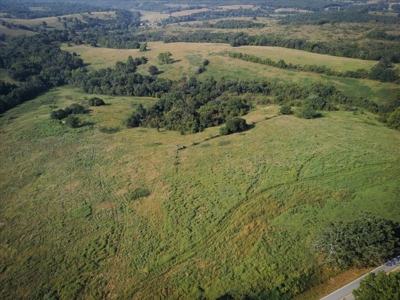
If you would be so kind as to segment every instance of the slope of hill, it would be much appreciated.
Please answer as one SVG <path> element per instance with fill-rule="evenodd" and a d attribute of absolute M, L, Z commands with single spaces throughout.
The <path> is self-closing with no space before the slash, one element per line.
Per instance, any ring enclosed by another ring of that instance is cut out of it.
<path fill-rule="evenodd" d="M 63 298 L 138 298 L 143 299 L 188 297 L 193 298 L 206 297 L 212 299 L 228 294 L 238 298 L 257 295 L 260 291 L 277 289 L 283 293 L 295 294 L 318 283 L 329 274 L 316 258 L 312 245 L 313 238 L 331 221 L 354 218 L 357 211 L 370 211 L 394 221 L 400 221 L 398 201 L 400 170 L 399 150 L 400 132 L 381 127 L 370 113 L 326 112 L 322 119 L 304 120 L 291 116 L 277 116 L 278 106 L 259 107 L 245 117 L 253 128 L 243 133 L 218 138 L 218 127 L 193 135 L 186 135 L 154 129 L 124 129 L 120 124 L 135 103 L 152 103 L 152 98 L 103 97 L 108 106 L 91 108 L 90 114 L 83 117 L 86 125 L 77 129 L 69 129 L 49 119 L 50 106 L 64 107 L 73 102 L 86 103 L 89 96 L 67 87 L 59 88 L 9 111 L 1 120 L 1 200 L 0 231 L 2 298 L 16 297 L 25 298 L 29 295 L 59 295 Z M 100 132 L 101 127 L 119 127 L 113 135 Z"/>

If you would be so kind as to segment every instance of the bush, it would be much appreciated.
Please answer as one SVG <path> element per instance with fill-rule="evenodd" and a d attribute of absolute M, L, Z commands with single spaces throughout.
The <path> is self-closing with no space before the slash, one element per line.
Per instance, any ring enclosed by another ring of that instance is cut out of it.
<path fill-rule="evenodd" d="M 288 115 L 292 114 L 292 111 L 290 106 L 284 105 L 282 107 L 281 105 L 280 112 L 283 115 Z"/>
<path fill-rule="evenodd" d="M 149 71 L 149 74 L 153 76 L 158 74 L 159 72 L 158 68 L 156 66 L 152 65 L 153 66 L 149 66 L 148 73 Z"/>
<path fill-rule="evenodd" d="M 312 107 L 306 106 L 302 108 L 300 108 L 297 112 L 297 116 L 301 118 L 308 119 L 312 119 L 318 116 L 319 115 Z"/>
<path fill-rule="evenodd" d="M 80 119 L 76 116 L 72 114 L 68 116 L 65 121 L 65 124 L 72 128 L 78 128 L 80 125 Z"/>
<path fill-rule="evenodd" d="M 59 109 L 59 110 L 51 112 L 50 117 L 52 119 L 60 120 L 64 118 L 68 115 L 63 109 Z"/>
<path fill-rule="evenodd" d="M 91 98 L 89 101 L 89 105 L 92 106 L 98 106 L 105 105 L 105 103 L 102 99 L 95 97 Z"/>
<path fill-rule="evenodd" d="M 134 190 L 131 196 L 131 200 L 137 200 L 137 199 L 149 196 L 152 193 L 148 190 L 143 188 L 138 188 Z"/>
<path fill-rule="evenodd" d="M 65 111 L 68 115 L 73 114 L 83 114 L 85 112 L 85 108 L 82 106 L 78 104 L 74 103 L 66 108 Z"/>
<path fill-rule="evenodd" d="M 235 117 L 236 118 L 228 119 L 225 124 L 225 125 L 220 128 L 220 135 L 227 135 L 232 133 L 244 131 L 246 129 L 247 125 L 245 120 L 241 118 Z"/>
<path fill-rule="evenodd" d="M 390 128 L 396 129 L 400 129 L 400 107 L 398 107 L 395 111 L 391 113 L 387 119 L 387 123 Z"/>

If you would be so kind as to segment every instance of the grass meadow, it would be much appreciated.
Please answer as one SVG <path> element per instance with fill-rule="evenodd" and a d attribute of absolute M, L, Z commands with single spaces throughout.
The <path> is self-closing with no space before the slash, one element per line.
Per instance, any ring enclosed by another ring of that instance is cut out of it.
<path fill-rule="evenodd" d="M 286 63 L 324 65 L 336 71 L 355 70 L 362 68 L 369 70 L 375 63 L 370 61 L 336 57 L 310 53 L 304 51 L 274 47 L 264 47 L 246 46 L 233 48 L 226 44 L 194 43 L 173 43 L 167 44 L 160 42 L 149 42 L 147 48 L 151 51 L 144 52 L 134 49 L 127 50 L 123 49 L 117 49 L 95 48 L 83 45 L 68 47 L 64 45 L 61 49 L 77 53 L 88 65 L 88 69 L 97 69 L 109 67 L 113 67 L 117 61 L 126 61 L 129 55 L 136 57 L 144 56 L 149 59 L 148 63 L 138 67 L 138 72 L 148 74 L 147 70 L 150 65 L 156 65 L 163 73 L 159 76 L 173 79 L 194 76 L 196 68 L 202 64 L 203 60 L 208 59 L 210 63 L 203 74 L 197 75 L 200 79 L 210 76 L 218 78 L 256 80 L 261 79 L 274 80 L 288 82 L 294 82 L 306 85 L 315 82 L 322 82 L 328 84 L 333 84 L 339 89 L 350 95 L 362 97 L 379 102 L 388 97 L 396 86 L 390 83 L 383 83 L 366 79 L 357 79 L 334 77 L 312 73 L 281 69 L 234 59 L 228 57 L 229 51 L 236 51 L 274 60 L 284 59 Z M 158 54 L 167 51 L 171 52 L 174 63 L 167 65 L 160 65 L 157 59 Z"/>
<path fill-rule="evenodd" d="M 308 120 L 278 115 L 279 107 L 273 105 L 257 107 L 244 117 L 252 128 L 242 133 L 219 137 L 217 126 L 192 135 L 147 128 L 126 129 L 122 122 L 139 102 L 150 106 L 156 99 L 148 98 L 97 96 L 105 100 L 106 106 L 90 108 L 89 114 L 82 116 L 83 127 L 72 129 L 48 118 L 51 111 L 75 103 L 85 104 L 91 96 L 69 86 L 55 89 L 9 111 L 0 118 L 0 179 L 0 299 L 25 298 L 34 295 L 49 295 L 55 291 L 64 299 L 146 299 L 169 298 L 212 299 L 229 294 L 241 297 L 277 287 L 297 292 L 337 275 L 336 271 L 325 268 L 316 257 L 312 247 L 313 239 L 330 221 L 351 220 L 360 211 L 369 211 L 394 221 L 400 221 L 400 209 L 398 204 L 400 169 L 400 132 L 381 126 L 369 112 L 323 112 L 323 118 Z M 307 299 L 317 299 L 327 291 L 316 288 Z M 104 133 L 101 128 L 112 128 L 111 133 Z M 177 59 L 182 55 L 171 51 Z M 156 45 L 150 44 L 152 54 Z"/>

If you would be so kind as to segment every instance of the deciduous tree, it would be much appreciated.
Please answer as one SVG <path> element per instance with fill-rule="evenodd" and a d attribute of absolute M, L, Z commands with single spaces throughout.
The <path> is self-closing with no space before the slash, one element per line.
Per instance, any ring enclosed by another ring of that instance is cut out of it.
<path fill-rule="evenodd" d="M 353 294 L 356 300 L 373 300 L 377 299 L 382 300 L 389 300 L 400 299 L 400 271 L 397 271 L 387 274 L 383 271 L 381 271 L 376 274 L 375 273 L 371 273 L 364 278 L 360 283 L 359 289 L 353 291 Z"/>

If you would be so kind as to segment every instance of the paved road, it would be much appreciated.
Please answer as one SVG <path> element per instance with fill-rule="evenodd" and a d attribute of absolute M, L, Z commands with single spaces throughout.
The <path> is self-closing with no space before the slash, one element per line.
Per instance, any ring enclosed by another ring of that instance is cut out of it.
<path fill-rule="evenodd" d="M 350 283 L 345 286 L 326 296 L 320 299 L 323 300 L 341 300 L 343 299 L 348 300 L 354 300 L 354 298 L 352 294 L 352 291 L 358 288 L 361 280 L 364 277 L 369 274 L 367 274 L 363 276 Z M 390 272 L 394 270 L 395 269 L 399 269 L 400 267 L 400 255 L 383 265 L 377 268 L 372 271 L 371 272 L 375 273 L 379 271 L 383 271 Z"/>

